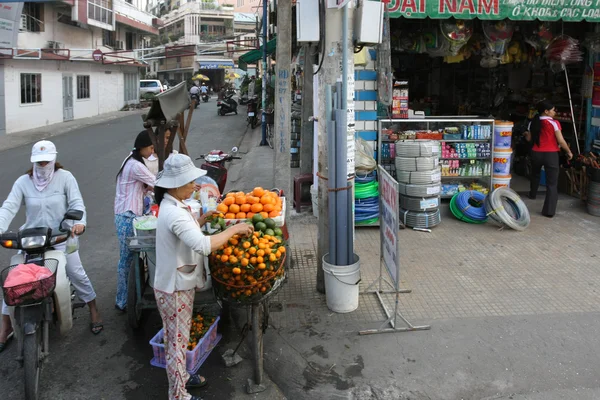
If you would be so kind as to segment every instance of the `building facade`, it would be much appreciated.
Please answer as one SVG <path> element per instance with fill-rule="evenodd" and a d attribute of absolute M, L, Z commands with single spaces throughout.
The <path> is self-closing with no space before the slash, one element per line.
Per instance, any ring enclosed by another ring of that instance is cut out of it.
<path fill-rule="evenodd" d="M 17 24 L 19 32 L 12 48 L 0 49 L 0 134 L 8 134 L 70 120 L 89 117 L 122 109 L 125 105 L 138 103 L 140 71 L 146 67 L 136 59 L 136 50 L 148 45 L 150 38 L 158 34 L 159 20 L 144 10 L 147 6 L 147 0 L 66 0 L 53 2 L 24 2 Z"/>

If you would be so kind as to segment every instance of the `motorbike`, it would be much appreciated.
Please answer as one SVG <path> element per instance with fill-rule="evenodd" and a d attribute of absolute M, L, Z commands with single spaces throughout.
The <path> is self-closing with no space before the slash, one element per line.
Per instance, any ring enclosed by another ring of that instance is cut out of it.
<path fill-rule="evenodd" d="M 242 105 L 247 105 L 250 100 L 250 99 L 247 93 L 245 93 L 240 97 L 239 101 L 240 100 L 239 104 Z"/>
<path fill-rule="evenodd" d="M 84 303 L 74 304 L 75 295 L 72 291 L 70 281 L 66 273 L 66 257 L 64 251 L 56 250 L 55 246 L 67 241 L 72 232 L 62 227 L 66 220 L 79 221 L 83 216 L 83 210 L 68 210 L 61 222 L 59 232 L 54 232 L 48 227 L 25 228 L 16 233 L 11 232 L 0 234 L 0 244 L 3 248 L 20 250 L 20 252 L 11 258 L 11 266 L 1 271 L 0 276 L 5 301 L 9 309 L 14 332 L 17 339 L 17 359 L 24 371 L 25 400 L 37 400 L 39 393 L 39 383 L 43 362 L 49 355 L 49 331 L 51 322 L 56 322 L 61 334 L 66 334 L 73 326 L 73 309 L 82 307 Z M 5 287 L 5 282 L 12 270 L 23 264 L 34 264 L 48 269 L 52 274 L 40 280 L 9 287 Z"/>
<path fill-rule="evenodd" d="M 251 126 L 253 130 L 258 124 L 257 111 L 258 113 L 258 100 L 257 96 L 253 96 L 250 100 L 247 105 L 247 121 Z"/>
<path fill-rule="evenodd" d="M 207 93 L 203 93 L 202 96 L 202 98 L 203 102 L 207 102 L 209 101 L 209 97 Z"/>
<path fill-rule="evenodd" d="M 233 98 L 233 94 L 229 94 L 222 100 L 218 100 L 217 103 L 218 115 L 223 116 L 229 113 L 230 113 L 234 112 L 237 116 L 237 108 L 238 104 L 237 103 Z"/>
<path fill-rule="evenodd" d="M 233 147 L 230 155 L 220 150 L 213 150 L 207 154 L 199 156 L 197 160 L 203 159 L 205 162 L 199 167 L 202 169 L 207 171 L 207 176 L 214 180 L 217 183 L 220 193 L 223 193 L 226 185 L 228 172 L 225 163 L 234 159 L 241 159 L 241 157 L 235 155 L 238 151 L 238 147 Z"/>
<path fill-rule="evenodd" d="M 200 102 L 200 98 L 199 94 L 191 94 L 190 96 L 192 101 L 194 102 L 194 108 L 198 108 L 197 107 Z"/>

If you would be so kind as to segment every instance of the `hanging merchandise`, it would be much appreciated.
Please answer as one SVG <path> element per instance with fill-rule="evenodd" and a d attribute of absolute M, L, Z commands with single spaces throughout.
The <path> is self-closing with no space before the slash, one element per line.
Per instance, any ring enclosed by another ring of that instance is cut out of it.
<path fill-rule="evenodd" d="M 522 31 L 524 32 L 524 36 L 525 40 L 532 48 L 538 52 L 545 50 L 553 39 L 553 34 L 551 30 L 551 24 L 548 22 L 542 22 L 537 21 L 522 25 Z"/>
<path fill-rule="evenodd" d="M 442 35 L 450 44 L 449 52 L 453 56 L 457 56 L 462 48 L 469 40 L 472 36 L 473 32 L 473 23 L 471 20 L 449 19 L 440 21 L 440 28 Z"/>
<path fill-rule="evenodd" d="M 438 57 L 442 57 L 446 56 L 450 54 L 450 44 L 448 40 L 444 40 L 440 33 L 439 28 L 436 28 L 430 32 L 424 33 L 424 38 L 426 45 L 426 52 L 433 58 Z"/>
<path fill-rule="evenodd" d="M 377 66 L 378 70 L 377 77 L 377 93 L 379 102 L 386 106 L 390 106 L 392 103 L 393 77 L 393 71 L 391 63 L 391 45 L 389 13 L 385 7 L 382 37 L 382 42 L 377 47 Z"/>
<path fill-rule="evenodd" d="M 559 72 L 564 70 L 566 65 L 582 62 L 584 53 L 579 48 L 579 42 L 575 39 L 566 35 L 561 35 L 552 40 L 546 51 L 545 55 L 550 64 L 551 68 L 554 72 Z"/>
<path fill-rule="evenodd" d="M 502 20 L 498 21 L 483 21 L 482 24 L 483 31 L 486 39 L 486 45 L 487 49 L 492 56 L 499 57 L 503 56 L 506 53 L 508 46 L 512 39 L 514 31 L 514 23 L 509 20 Z"/>

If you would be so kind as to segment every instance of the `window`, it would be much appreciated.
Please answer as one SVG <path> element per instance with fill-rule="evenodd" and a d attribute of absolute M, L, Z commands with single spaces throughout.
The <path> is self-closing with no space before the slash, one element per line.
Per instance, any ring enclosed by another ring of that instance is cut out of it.
<path fill-rule="evenodd" d="M 136 36 L 134 33 L 130 32 L 126 32 L 125 47 L 126 50 L 134 50 L 135 48 Z"/>
<path fill-rule="evenodd" d="M 102 33 L 102 42 L 103 46 L 112 47 L 116 47 L 116 32 L 107 30 L 103 30 Z"/>
<path fill-rule="evenodd" d="M 44 32 L 44 5 L 39 3 L 24 2 L 21 18 L 21 29 L 30 32 Z"/>
<path fill-rule="evenodd" d="M 42 99 L 41 90 L 41 74 L 21 74 L 21 104 L 28 104 L 41 103 Z"/>
<path fill-rule="evenodd" d="M 77 76 L 77 99 L 89 99 L 90 97 L 90 76 L 85 75 L 87 76 Z"/>
<path fill-rule="evenodd" d="M 88 18 L 108 25 L 113 25 L 113 19 L 112 0 L 88 0 Z"/>
<path fill-rule="evenodd" d="M 159 87 L 159 85 L 157 81 L 140 81 L 140 88 L 154 88 Z"/>

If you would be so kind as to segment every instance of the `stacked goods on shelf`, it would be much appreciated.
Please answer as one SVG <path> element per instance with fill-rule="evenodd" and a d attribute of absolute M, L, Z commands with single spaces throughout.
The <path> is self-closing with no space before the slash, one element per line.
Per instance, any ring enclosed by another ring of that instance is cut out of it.
<path fill-rule="evenodd" d="M 431 140 L 405 140 L 396 142 L 395 153 L 396 178 L 399 183 L 400 212 L 403 223 L 408 227 L 426 229 L 438 225 L 441 221 L 439 207 L 440 199 L 439 195 L 440 191 L 441 173 L 439 166 L 439 143 Z"/>
<path fill-rule="evenodd" d="M 290 149 L 291 157 L 290 168 L 300 168 L 300 158 L 301 136 L 300 138 L 301 130 L 301 120 L 293 116 L 291 120 L 291 136 Z"/>
<path fill-rule="evenodd" d="M 512 140 L 512 132 L 514 124 L 509 121 L 495 121 L 494 138 L 493 161 L 492 190 L 501 187 L 510 187 L 511 174 Z"/>

